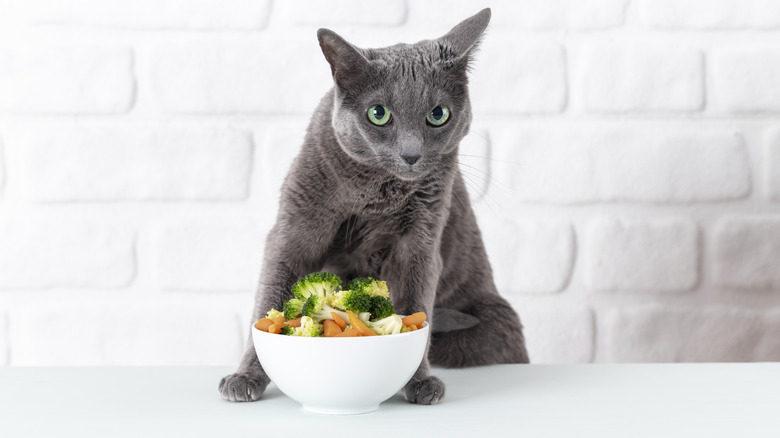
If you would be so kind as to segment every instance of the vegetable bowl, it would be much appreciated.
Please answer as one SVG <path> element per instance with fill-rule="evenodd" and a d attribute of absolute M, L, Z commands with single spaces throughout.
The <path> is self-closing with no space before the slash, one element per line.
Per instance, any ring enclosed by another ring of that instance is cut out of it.
<path fill-rule="evenodd" d="M 325 338 L 319 337 L 283 336 L 262 331 L 253 325 L 252 334 L 256 353 L 263 368 L 273 383 L 285 394 L 301 404 L 306 411 L 325 414 L 359 414 L 378 410 L 379 404 L 393 396 L 410 380 L 422 361 L 429 335 L 428 323 L 426 321 L 421 329 L 409 332 L 383 336 Z"/>

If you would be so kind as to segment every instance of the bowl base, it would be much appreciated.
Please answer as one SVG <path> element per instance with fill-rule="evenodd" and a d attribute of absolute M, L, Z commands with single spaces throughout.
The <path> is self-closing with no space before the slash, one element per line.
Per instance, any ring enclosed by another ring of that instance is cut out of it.
<path fill-rule="evenodd" d="M 364 414 L 378 410 L 379 404 L 348 408 L 343 408 L 323 407 L 306 405 L 302 405 L 303 409 L 308 412 L 319 414 L 334 415 L 349 415 Z"/>

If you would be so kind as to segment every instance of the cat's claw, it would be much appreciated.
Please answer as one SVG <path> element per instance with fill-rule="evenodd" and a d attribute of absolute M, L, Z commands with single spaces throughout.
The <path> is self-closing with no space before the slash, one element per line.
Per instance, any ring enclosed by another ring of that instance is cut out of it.
<path fill-rule="evenodd" d="M 429 376 L 423 379 L 412 380 L 404 387 L 403 391 L 405 399 L 412 403 L 427 405 L 437 404 L 445 394 L 445 385 L 440 379 L 434 376 Z"/>
<path fill-rule="evenodd" d="M 225 377 L 220 381 L 219 388 L 220 393 L 223 399 L 230 401 L 238 402 L 255 401 L 259 399 L 269 383 L 267 379 L 257 378 L 251 376 L 247 374 L 234 373 Z"/>

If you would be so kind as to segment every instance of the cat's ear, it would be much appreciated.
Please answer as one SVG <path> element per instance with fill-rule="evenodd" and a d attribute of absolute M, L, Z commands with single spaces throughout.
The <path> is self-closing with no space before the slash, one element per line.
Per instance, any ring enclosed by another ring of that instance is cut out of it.
<path fill-rule="evenodd" d="M 455 58 L 468 62 L 470 55 L 478 45 L 481 38 L 491 18 L 491 12 L 490 8 L 486 8 L 475 15 L 465 20 L 456 26 L 439 40 L 445 44 L 451 51 Z"/>
<path fill-rule="evenodd" d="M 324 55 L 331 67 L 333 77 L 337 84 L 343 87 L 349 87 L 349 85 L 360 80 L 367 71 L 369 66 L 369 61 L 359 50 L 334 32 L 327 29 L 319 29 L 317 34 L 320 45 Z"/>

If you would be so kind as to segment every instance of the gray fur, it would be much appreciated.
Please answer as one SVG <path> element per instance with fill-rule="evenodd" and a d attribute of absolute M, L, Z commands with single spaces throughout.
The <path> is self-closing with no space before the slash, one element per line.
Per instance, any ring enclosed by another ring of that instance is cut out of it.
<path fill-rule="evenodd" d="M 488 8 L 460 24 L 442 38 L 380 49 L 359 49 L 329 30 L 321 29 L 317 35 L 336 84 L 315 110 L 302 149 L 283 184 L 278 220 L 268 237 L 253 319 L 257 320 L 272 307 L 279 309 L 291 295 L 291 285 L 307 273 L 322 270 L 334 272 L 346 281 L 357 276 L 373 276 L 387 281 L 398 314 L 426 311 L 433 331 L 426 358 L 403 392 L 408 401 L 423 404 L 436 404 L 444 394 L 445 386 L 438 378 L 429 375 L 429 363 L 451 368 L 498 363 L 528 363 L 519 317 L 496 290 L 480 234 L 457 163 L 458 143 L 468 132 L 472 116 L 468 97 L 467 74 L 469 60 L 491 16 Z M 257 359 L 251 340 L 237 372 L 221 380 L 220 391 L 225 400 L 256 401 L 270 382 Z M 394 120 L 386 126 L 375 126 L 366 119 L 367 108 L 380 103 L 390 108 Z M 426 114 L 439 104 L 451 108 L 450 120 L 440 128 L 426 125 Z M 411 166 L 401 156 L 420 155 Z"/>

